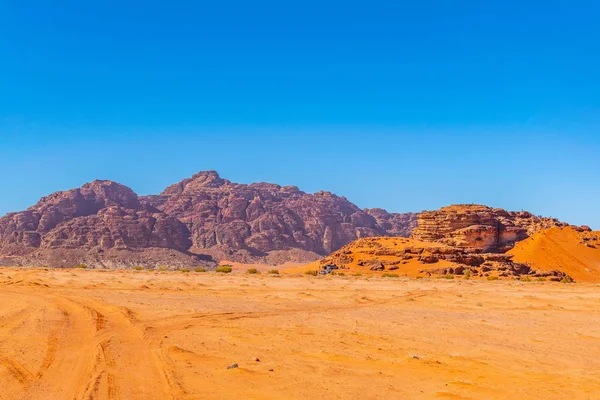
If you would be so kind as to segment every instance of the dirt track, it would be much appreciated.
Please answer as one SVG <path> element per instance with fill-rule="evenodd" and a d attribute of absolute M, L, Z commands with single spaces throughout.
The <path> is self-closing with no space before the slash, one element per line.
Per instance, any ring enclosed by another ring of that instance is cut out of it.
<path fill-rule="evenodd" d="M 0 269 L 0 400 L 21 399 L 403 399 L 451 398 L 456 399 L 594 399 L 600 396 L 600 286 L 589 284 L 567 284 L 428 280 L 402 280 L 331 277 L 285 277 L 141 272 L 59 271 Z M 226 370 L 233 363 L 240 364 L 238 369 Z"/>

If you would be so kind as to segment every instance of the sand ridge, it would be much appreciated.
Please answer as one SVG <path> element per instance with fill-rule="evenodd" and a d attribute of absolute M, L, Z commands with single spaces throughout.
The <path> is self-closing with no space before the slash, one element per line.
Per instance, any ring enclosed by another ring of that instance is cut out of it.
<path fill-rule="evenodd" d="M 4 400 L 23 399 L 339 399 L 440 398 L 471 399 L 589 399 L 600 394 L 600 327 L 595 323 L 600 317 L 600 294 L 597 285 L 502 281 L 492 282 L 344 277 L 316 277 L 285 275 L 279 278 L 263 275 L 130 271 L 36 270 L 0 269 L 0 398 Z M 236 362 L 238 369 L 226 369 Z"/>
<path fill-rule="evenodd" d="M 512 254 L 515 261 L 529 264 L 535 268 L 547 270 L 555 269 L 566 273 L 578 282 L 600 282 L 600 232 L 591 232 L 579 230 L 572 227 L 556 227 L 541 231 L 527 239 L 518 243 L 508 254 Z"/>

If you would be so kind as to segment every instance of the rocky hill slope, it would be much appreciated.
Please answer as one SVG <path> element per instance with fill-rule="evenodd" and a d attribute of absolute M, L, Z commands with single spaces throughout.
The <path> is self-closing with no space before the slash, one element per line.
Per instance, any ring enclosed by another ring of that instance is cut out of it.
<path fill-rule="evenodd" d="M 579 278 L 585 276 L 577 272 L 586 269 L 583 263 L 577 264 L 577 256 L 569 253 L 583 254 L 581 249 L 585 249 L 587 260 L 595 248 L 598 235 L 591 233 L 589 227 L 572 227 L 555 219 L 538 217 L 526 212 L 511 212 L 480 205 L 453 205 L 433 211 L 427 211 L 418 215 L 417 225 L 413 230 L 410 238 L 364 238 L 349 244 L 325 258 L 307 266 L 307 270 L 320 269 L 329 263 L 355 272 L 382 273 L 389 271 L 408 276 L 425 276 L 438 275 L 443 276 L 466 275 L 475 277 L 504 278 L 534 278 L 555 280 L 572 279 L 571 272 Z M 539 243 L 547 243 L 547 238 L 557 236 L 552 232 L 563 232 L 562 237 L 555 242 L 579 243 L 579 250 L 568 252 L 557 244 L 553 246 L 543 246 Z M 554 250 L 542 257 L 546 248 Z M 588 267 L 586 281 L 591 276 Z M 577 267 L 565 268 L 576 263 Z M 534 252 L 536 257 L 529 257 Z M 596 271 L 598 266 L 592 266 Z M 571 232 L 570 236 L 564 232 Z"/>
<path fill-rule="evenodd" d="M 206 171 L 169 187 L 160 195 L 139 197 L 129 188 L 111 181 L 95 181 L 79 188 L 53 194 L 40 200 L 36 205 L 22 212 L 9 214 L 0 219 L 0 264 L 70 266 L 81 262 L 102 267 L 142 265 L 151 267 L 163 264 L 178 266 L 200 264 L 212 265 L 217 260 L 278 264 L 287 261 L 305 262 L 317 259 L 360 237 L 400 235 L 408 235 L 416 220 L 416 214 L 392 214 L 380 209 L 363 210 L 342 197 L 326 192 L 307 194 L 294 187 L 266 183 L 238 184 L 223 179 L 214 171 Z"/>

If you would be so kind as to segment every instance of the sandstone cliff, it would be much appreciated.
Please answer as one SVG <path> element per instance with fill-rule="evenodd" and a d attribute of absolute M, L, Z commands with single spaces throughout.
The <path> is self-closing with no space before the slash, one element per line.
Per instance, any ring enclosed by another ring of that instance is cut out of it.
<path fill-rule="evenodd" d="M 556 219 L 539 217 L 527 212 L 511 212 L 501 209 L 478 205 L 453 205 L 433 211 L 426 211 L 418 215 L 417 226 L 412 232 L 411 237 L 417 240 L 443 243 L 448 245 L 469 248 L 473 251 L 505 252 L 514 246 L 516 242 L 523 240 L 538 231 L 552 227 L 559 227 L 569 225 Z"/>

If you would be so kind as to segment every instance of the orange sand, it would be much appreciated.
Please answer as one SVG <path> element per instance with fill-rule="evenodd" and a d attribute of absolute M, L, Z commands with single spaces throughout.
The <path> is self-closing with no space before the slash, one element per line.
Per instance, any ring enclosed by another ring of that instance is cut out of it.
<path fill-rule="evenodd" d="M 353 277 L 296 277 L 288 275 L 278 278 L 262 275 L 133 271 L 41 270 L 0 269 L 0 400 L 27 399 L 361 399 L 596 399 L 600 392 L 600 295 L 597 285 L 423 279 L 419 280 Z M 235 362 L 240 368 L 225 369 Z"/>
<path fill-rule="evenodd" d="M 546 270 L 559 270 L 568 274 L 577 282 L 600 282 L 600 232 L 580 232 L 571 227 L 560 228 L 556 227 L 542 231 L 517 244 L 509 253 L 514 255 L 513 261 L 529 264 L 537 269 Z"/>

